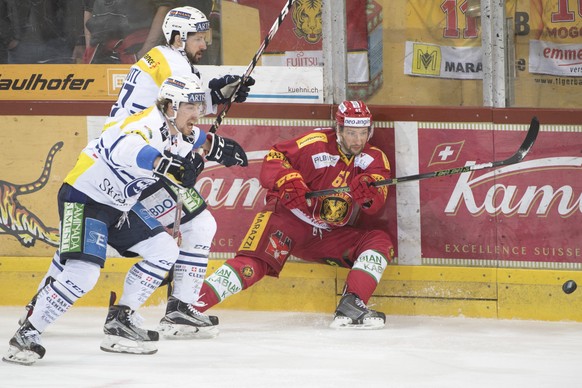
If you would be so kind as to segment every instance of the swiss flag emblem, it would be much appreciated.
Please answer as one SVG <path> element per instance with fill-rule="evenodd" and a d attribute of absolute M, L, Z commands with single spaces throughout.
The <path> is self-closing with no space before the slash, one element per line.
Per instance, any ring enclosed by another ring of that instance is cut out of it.
<path fill-rule="evenodd" d="M 428 166 L 440 164 L 444 164 L 453 162 L 457 161 L 463 147 L 465 140 L 457 142 L 451 143 L 442 143 L 437 145 L 434 149 Z"/>

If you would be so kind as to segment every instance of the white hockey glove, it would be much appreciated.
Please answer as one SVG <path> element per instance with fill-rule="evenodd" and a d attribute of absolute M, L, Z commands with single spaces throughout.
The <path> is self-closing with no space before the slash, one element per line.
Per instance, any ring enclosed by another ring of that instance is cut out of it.
<path fill-rule="evenodd" d="M 208 137 L 212 143 L 209 151 L 205 158 L 210 161 L 215 161 L 227 167 L 235 165 L 246 167 L 248 163 L 246 154 L 242 147 L 235 141 L 231 139 L 222 137 L 215 134 L 209 134 Z"/>
<path fill-rule="evenodd" d="M 212 79 L 209 83 L 209 87 L 211 90 L 211 96 L 213 105 L 220 104 L 226 104 L 237 88 L 241 81 L 241 76 L 227 75 L 220 78 Z M 239 88 L 233 101 L 236 102 L 241 103 L 245 101 L 248 96 L 250 90 L 250 86 L 254 85 L 255 81 L 252 77 L 248 77 L 245 82 Z"/>
<path fill-rule="evenodd" d="M 197 179 L 204 167 L 204 162 L 202 158 L 199 154 L 190 152 L 185 158 L 171 153 L 169 151 L 165 151 L 157 167 L 153 171 L 155 175 L 166 177 L 168 173 L 173 176 L 181 185 L 187 188 L 193 188 Z"/>

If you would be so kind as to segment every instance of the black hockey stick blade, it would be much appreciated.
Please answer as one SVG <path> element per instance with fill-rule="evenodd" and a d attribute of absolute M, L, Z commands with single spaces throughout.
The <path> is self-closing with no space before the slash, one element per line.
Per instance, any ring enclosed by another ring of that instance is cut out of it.
<path fill-rule="evenodd" d="M 500 166 L 509 165 L 521 162 L 525 157 L 530 150 L 534 143 L 537 137 L 540 128 L 540 124 L 538 119 L 534 116 L 531 121 L 527 134 L 522 144 L 516 153 L 511 157 L 503 161 L 497 162 L 492 162 L 492 167 Z"/>
<path fill-rule="evenodd" d="M 496 161 L 468 166 L 442 170 L 408 176 L 377 181 L 372 184 L 376 187 L 394 185 L 401 183 L 437 177 L 441 177 L 446 176 L 484 169 L 515 164 L 521 162 L 525 157 L 533 145 L 537 137 L 539 131 L 540 125 L 539 121 L 537 117 L 533 117 L 525 139 L 516 153 L 509 158 L 501 161 Z M 334 194 L 334 193 L 349 192 L 350 190 L 348 186 L 343 186 L 337 188 L 313 191 L 306 194 L 306 198 L 311 198 Z"/>

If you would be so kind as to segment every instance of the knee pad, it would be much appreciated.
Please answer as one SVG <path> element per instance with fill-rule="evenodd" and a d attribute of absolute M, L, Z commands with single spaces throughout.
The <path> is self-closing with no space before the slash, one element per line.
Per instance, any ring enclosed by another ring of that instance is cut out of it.
<path fill-rule="evenodd" d="M 361 252 L 358 252 L 358 256 L 367 250 L 373 250 L 378 252 L 384 256 L 388 262 L 392 262 L 394 255 L 394 251 L 393 244 L 390 237 L 386 232 L 379 230 L 371 230 L 366 233 L 365 238 L 365 244 L 362 244 Z"/>
<path fill-rule="evenodd" d="M 131 251 L 136 253 L 142 257 L 147 262 L 167 271 L 168 271 L 178 258 L 179 253 L 179 249 L 174 239 L 166 232 L 158 234 L 138 243 L 130 248 Z"/>
<path fill-rule="evenodd" d="M 217 224 L 215 219 L 211 213 L 206 209 L 197 216 L 180 227 L 180 230 L 182 234 L 182 243 L 181 250 L 187 252 L 199 254 L 208 254 L 210 250 L 212 242 L 217 230 Z"/>
<path fill-rule="evenodd" d="M 62 272 L 55 277 L 56 281 L 66 289 L 70 295 L 76 299 L 80 298 L 89 291 L 94 288 L 99 278 L 101 269 L 98 264 L 86 261 L 76 260 L 68 260 L 65 265 Z"/>

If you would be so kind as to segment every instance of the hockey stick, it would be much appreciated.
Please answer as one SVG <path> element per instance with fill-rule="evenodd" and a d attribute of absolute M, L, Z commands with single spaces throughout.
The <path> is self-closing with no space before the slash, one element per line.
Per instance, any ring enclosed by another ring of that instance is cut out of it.
<path fill-rule="evenodd" d="M 179 248 L 181 245 L 181 237 L 180 230 L 181 220 L 181 216 L 183 205 L 183 199 L 186 188 L 183 187 L 177 183 L 166 177 L 163 179 L 169 184 L 177 187 L 177 197 L 175 209 L 175 215 L 171 233 L 172 236 L 175 240 Z M 171 296 L 173 287 L 172 286 L 174 265 L 172 265 L 166 277 L 162 281 L 158 287 L 163 287 L 161 286 L 167 285 L 167 295 L 168 299 Z"/>
<path fill-rule="evenodd" d="M 286 4 L 273 24 L 270 30 L 244 73 L 239 84 L 230 97 L 227 103 L 223 107 L 221 111 L 217 116 L 215 121 L 209 130 L 210 133 L 215 133 L 229 110 L 239 89 L 247 80 L 251 74 L 260 58 L 268 45 L 278 30 L 280 26 L 296 0 L 288 0 Z"/>
<path fill-rule="evenodd" d="M 496 161 L 468 166 L 442 170 L 420 174 L 396 178 L 377 181 L 371 184 L 377 187 L 382 186 L 395 185 L 400 183 L 437 177 L 441 177 L 473 171 L 515 164 L 523 160 L 533 145 L 538 135 L 540 124 L 537 117 L 533 117 L 525 139 L 516 153 L 509 158 L 501 161 Z M 306 194 L 306 198 L 311 198 L 338 193 L 351 191 L 348 186 L 343 186 L 337 188 L 313 191 Z"/>

